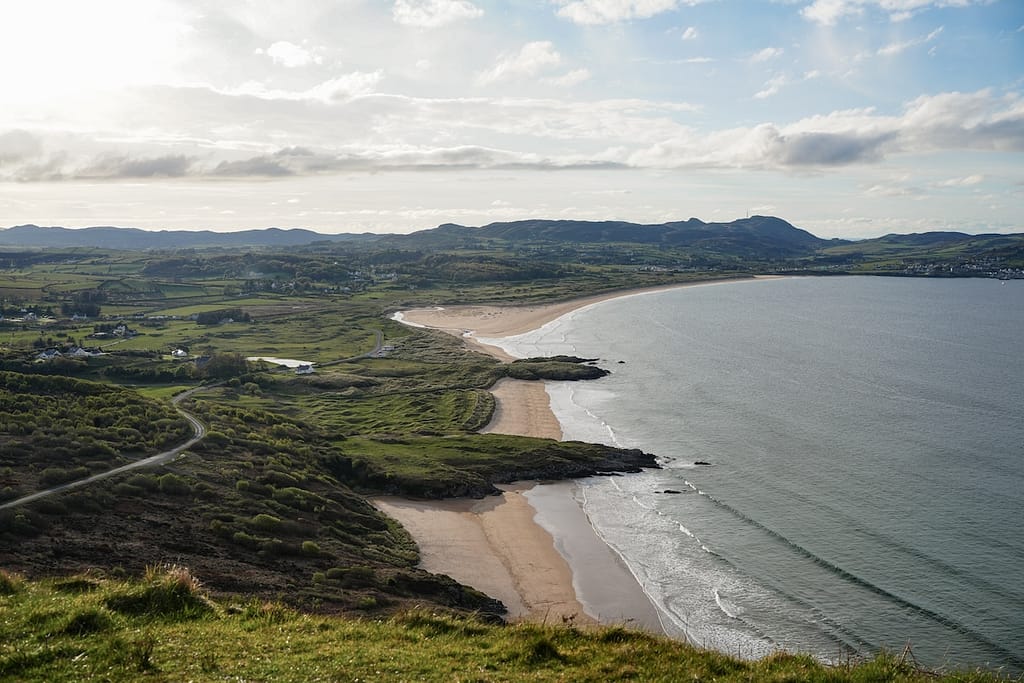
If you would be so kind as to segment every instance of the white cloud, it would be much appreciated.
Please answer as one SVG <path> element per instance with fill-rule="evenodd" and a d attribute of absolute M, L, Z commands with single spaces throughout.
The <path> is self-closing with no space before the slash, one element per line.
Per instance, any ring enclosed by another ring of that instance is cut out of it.
<path fill-rule="evenodd" d="M 632 19 L 645 19 L 675 9 L 679 4 L 678 0 L 552 0 L 561 6 L 557 12 L 559 16 L 578 24 L 592 25 L 612 23 Z M 685 4 L 696 4 L 690 0 Z"/>
<path fill-rule="evenodd" d="M 942 187 L 968 187 L 977 185 L 981 183 L 985 180 L 985 176 L 981 174 L 973 174 L 969 176 L 949 179 L 937 183 L 937 186 Z"/>
<path fill-rule="evenodd" d="M 685 29 L 682 34 L 682 39 L 685 41 L 694 40 L 699 37 L 699 32 L 696 27 L 690 26 Z"/>
<path fill-rule="evenodd" d="M 533 77 L 544 71 L 559 65 L 561 61 L 561 56 L 550 41 L 537 41 L 525 44 L 517 53 L 502 56 L 493 67 L 479 74 L 477 82 L 484 85 L 504 80 Z"/>
<path fill-rule="evenodd" d="M 749 58 L 750 63 L 757 63 L 769 61 L 778 57 L 784 53 L 784 49 L 776 47 L 766 47 L 753 54 Z"/>
<path fill-rule="evenodd" d="M 313 101 L 327 103 L 370 93 L 383 78 L 381 70 L 372 72 L 352 72 L 329 80 L 303 91 L 291 91 L 279 89 L 269 89 L 262 83 L 255 81 L 246 82 L 237 88 L 218 91 L 230 95 L 245 95 L 267 100 Z"/>
<path fill-rule="evenodd" d="M 579 84 L 591 78 L 591 74 L 589 70 L 584 68 L 575 69 L 559 77 L 552 77 L 543 79 L 543 82 L 550 85 L 565 87 L 571 87 Z"/>
<path fill-rule="evenodd" d="M 892 43 L 881 48 L 877 52 L 878 55 L 888 57 L 895 56 L 910 48 L 932 42 L 943 32 L 944 28 L 940 26 L 927 35 L 905 41 Z"/>
<path fill-rule="evenodd" d="M 766 82 L 761 90 L 754 95 L 754 99 L 765 99 L 775 95 L 789 82 L 785 75 L 777 75 Z"/>
<path fill-rule="evenodd" d="M 920 188 L 912 186 L 901 185 L 899 182 L 891 182 L 875 184 L 865 188 L 864 193 L 866 196 L 873 197 L 898 198 L 903 197 L 919 199 L 924 198 L 924 191 Z"/>
<path fill-rule="evenodd" d="M 680 167 L 769 168 L 829 167 L 871 163 L 895 154 L 915 154 L 968 149 L 981 151 L 1024 152 L 1024 102 L 1015 97 L 994 97 L 988 90 L 972 93 L 949 93 L 920 97 L 908 102 L 900 116 L 882 116 L 869 109 L 838 111 L 825 116 L 808 117 L 782 127 L 771 124 L 717 131 L 701 135 L 692 130 L 681 130 L 674 136 L 631 154 L 628 160 L 632 166 Z"/>
<path fill-rule="evenodd" d="M 42 151 L 41 143 L 37 136 L 23 130 L 13 130 L 0 135 L 0 167 L 6 164 L 12 164 L 27 159 L 37 157 Z"/>
<path fill-rule="evenodd" d="M 903 21 L 909 19 L 915 13 L 926 9 L 948 7 L 965 7 L 975 4 L 985 4 L 991 0 L 815 0 L 801 9 L 801 15 L 806 19 L 825 26 L 833 26 L 846 17 L 861 15 L 866 8 L 877 9 L 888 13 L 892 21 Z"/>
<path fill-rule="evenodd" d="M 827 26 L 833 26 L 841 19 L 847 16 L 860 14 L 862 10 L 860 3 L 848 0 L 817 0 L 801 10 L 801 15 L 806 19 Z"/>
<path fill-rule="evenodd" d="M 483 15 L 483 10 L 467 0 L 396 0 L 392 10 L 392 16 L 395 22 L 403 25 L 427 28 L 434 28 L 446 25 L 460 20 L 477 18 Z"/>
<path fill-rule="evenodd" d="M 317 55 L 303 47 L 287 41 L 278 41 L 269 46 L 265 51 L 259 49 L 257 53 L 264 53 L 271 58 L 274 63 L 290 68 L 296 68 L 316 64 L 321 64 L 323 60 L 321 56 Z"/>

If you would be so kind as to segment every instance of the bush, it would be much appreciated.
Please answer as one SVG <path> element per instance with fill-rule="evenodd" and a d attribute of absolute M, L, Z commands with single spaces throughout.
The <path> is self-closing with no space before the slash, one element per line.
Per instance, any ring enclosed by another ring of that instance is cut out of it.
<path fill-rule="evenodd" d="M 312 556 L 319 556 L 322 552 L 318 544 L 312 541 L 307 540 L 303 542 L 301 546 L 301 550 L 302 554 Z"/>
<path fill-rule="evenodd" d="M 377 599 L 373 596 L 362 596 L 357 601 L 355 607 L 361 610 L 368 610 L 375 609 L 378 605 Z"/>
<path fill-rule="evenodd" d="M 114 491 L 116 495 L 123 498 L 136 497 L 141 497 L 147 492 L 139 487 L 124 483 L 115 485 Z"/>
<path fill-rule="evenodd" d="M 79 467 L 71 469 L 66 469 L 58 467 L 50 467 L 43 470 L 40 476 L 40 483 L 45 486 L 53 486 L 77 480 L 86 478 L 91 474 L 87 467 Z"/>
<path fill-rule="evenodd" d="M 259 539 L 243 531 L 237 531 L 232 536 L 232 541 L 237 544 L 254 549 L 260 546 L 263 539 Z"/>
<path fill-rule="evenodd" d="M 312 511 L 316 505 L 324 503 L 324 499 L 316 494 L 306 490 L 294 487 L 285 487 L 287 488 L 278 489 L 273 492 L 273 499 L 287 506 L 306 511 Z"/>
<path fill-rule="evenodd" d="M 156 476 L 144 474 L 134 474 L 126 480 L 126 484 L 150 491 L 156 491 L 159 487 L 159 482 Z"/>
<path fill-rule="evenodd" d="M 354 567 L 342 568 L 337 567 L 326 570 L 326 579 L 336 581 L 340 583 L 342 587 L 354 588 L 357 587 L 368 587 L 376 585 L 376 574 L 374 568 L 367 566 L 352 566 Z"/>
<path fill-rule="evenodd" d="M 168 473 L 158 478 L 158 487 L 161 492 L 171 495 L 187 495 L 191 493 L 191 488 L 185 480 L 178 476 L 172 473 Z"/>
<path fill-rule="evenodd" d="M 267 470 L 261 478 L 261 483 L 272 485 L 278 487 L 291 487 L 297 484 L 298 480 L 292 475 L 274 470 Z"/>
<path fill-rule="evenodd" d="M 280 518 L 267 514 L 259 514 L 252 518 L 250 523 L 254 528 L 265 531 L 273 531 L 277 530 L 281 527 L 282 521 Z"/>

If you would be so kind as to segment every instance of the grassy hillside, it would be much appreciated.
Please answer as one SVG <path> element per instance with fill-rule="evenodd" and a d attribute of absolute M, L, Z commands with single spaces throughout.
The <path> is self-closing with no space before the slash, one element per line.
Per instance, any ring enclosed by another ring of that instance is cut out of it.
<path fill-rule="evenodd" d="M 579 476 L 597 471 L 630 470 L 653 463 L 652 456 L 595 445 L 474 433 L 490 418 L 494 401 L 485 389 L 513 367 L 463 349 L 453 336 L 399 327 L 388 357 L 342 360 L 306 377 L 234 362 L 223 366 L 244 373 L 196 394 L 181 404 L 207 424 L 207 436 L 179 459 L 161 468 L 134 472 L 0 512 L 0 566 L 42 577 L 101 568 L 138 576 L 149 565 L 170 559 L 190 565 L 214 593 L 278 600 L 311 611 L 386 615 L 422 603 L 453 610 L 502 612 L 501 605 L 475 591 L 415 568 L 419 553 L 403 529 L 383 515 L 364 497 L 384 493 L 436 497 L 494 494 L 494 484 L 523 478 Z M 153 416 L 148 429 L 179 425 L 158 413 L 143 413 L 135 406 L 175 413 L 165 402 L 170 393 L 159 384 L 146 384 L 141 392 L 88 380 L 9 372 L 10 384 L 26 391 L 8 395 L 13 405 L 31 407 L 51 385 L 103 397 L 125 421 L 136 413 Z M 33 471 L 89 474 L 103 463 L 71 459 L 37 440 L 4 452 L 9 482 L 26 494 L 42 481 Z M 71 398 L 54 405 L 55 415 L 68 416 L 68 443 L 83 443 L 96 432 L 119 435 L 120 423 L 98 428 L 106 410 Z M 580 364 L 562 359 L 524 364 L 525 369 L 542 374 L 573 368 Z M 349 337 L 325 338 L 325 354 L 350 354 Z M 146 360 L 133 355 L 121 364 L 101 366 L 98 377 L 110 379 L 110 368 L 146 367 Z"/>
<path fill-rule="evenodd" d="M 0 571 L 0 679 L 24 681 L 76 680 L 226 681 L 253 680 L 309 682 L 346 680 L 407 681 L 731 681 L 914 682 L 949 681 L 985 683 L 1001 679 L 991 673 L 963 672 L 937 676 L 916 671 L 909 656 L 882 656 L 869 661 L 828 667 L 805 656 L 780 653 L 753 663 L 615 626 L 584 631 L 569 624 L 504 626 L 486 623 L 476 618 L 415 609 L 383 619 L 346 619 L 297 613 L 272 602 L 239 599 L 219 602 L 205 595 L 197 578 L 182 566 L 151 568 L 142 580 L 128 581 L 92 574 L 31 583 Z"/>

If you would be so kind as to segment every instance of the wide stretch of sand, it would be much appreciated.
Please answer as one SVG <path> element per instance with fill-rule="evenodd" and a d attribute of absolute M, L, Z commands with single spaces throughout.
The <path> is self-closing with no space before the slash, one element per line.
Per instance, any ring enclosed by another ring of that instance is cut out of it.
<path fill-rule="evenodd" d="M 502 495 L 481 500 L 417 501 L 392 497 L 375 499 L 377 507 L 403 524 L 420 546 L 423 569 L 445 574 L 503 601 L 511 618 L 558 623 L 563 619 L 577 623 L 625 623 L 652 631 L 664 631 L 656 610 L 622 560 L 599 538 L 572 494 L 571 485 L 542 485 L 523 483 L 505 488 Z M 608 299 L 662 288 L 650 288 L 588 297 L 555 304 L 501 307 L 472 305 L 408 310 L 395 317 L 407 323 L 441 330 L 463 338 L 470 347 L 509 362 L 512 358 L 500 348 L 477 341 L 476 337 L 498 338 L 529 332 L 576 309 Z M 483 431 L 558 439 L 563 435 L 543 382 L 504 379 L 491 388 L 497 402 L 494 417 Z"/>

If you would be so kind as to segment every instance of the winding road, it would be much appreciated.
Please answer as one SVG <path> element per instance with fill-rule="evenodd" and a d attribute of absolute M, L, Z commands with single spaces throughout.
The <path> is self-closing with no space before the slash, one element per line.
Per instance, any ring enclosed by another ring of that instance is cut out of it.
<path fill-rule="evenodd" d="M 136 469 L 160 465 L 170 461 L 194 445 L 206 435 L 207 430 L 205 424 L 194 415 L 181 407 L 180 402 L 197 392 L 219 386 L 223 382 L 194 388 L 178 394 L 171 401 L 177 410 L 192 426 L 194 433 L 189 440 L 171 449 L 143 459 L 103 472 L 91 476 L 87 478 L 67 483 L 0 504 L 0 510 L 16 507 L 57 493 L 81 487 L 118 474 Z"/>
<path fill-rule="evenodd" d="M 171 449 L 137 461 L 75 481 L 66 483 L 0 504 L 0 511 L 26 504 L 51 495 L 80 487 L 132 470 L 161 465 L 174 459 L 183 452 L 193 446 L 206 435 L 207 429 L 204 423 L 196 416 L 181 407 L 180 402 L 198 392 L 207 390 L 224 384 L 224 381 L 193 388 L 180 393 L 173 397 L 171 402 L 177 410 L 192 426 L 194 433 L 190 439 L 182 444 Z M 380 352 L 383 346 L 383 332 L 376 329 L 374 348 L 370 351 L 351 357 L 317 364 L 321 367 L 368 358 Z"/>

